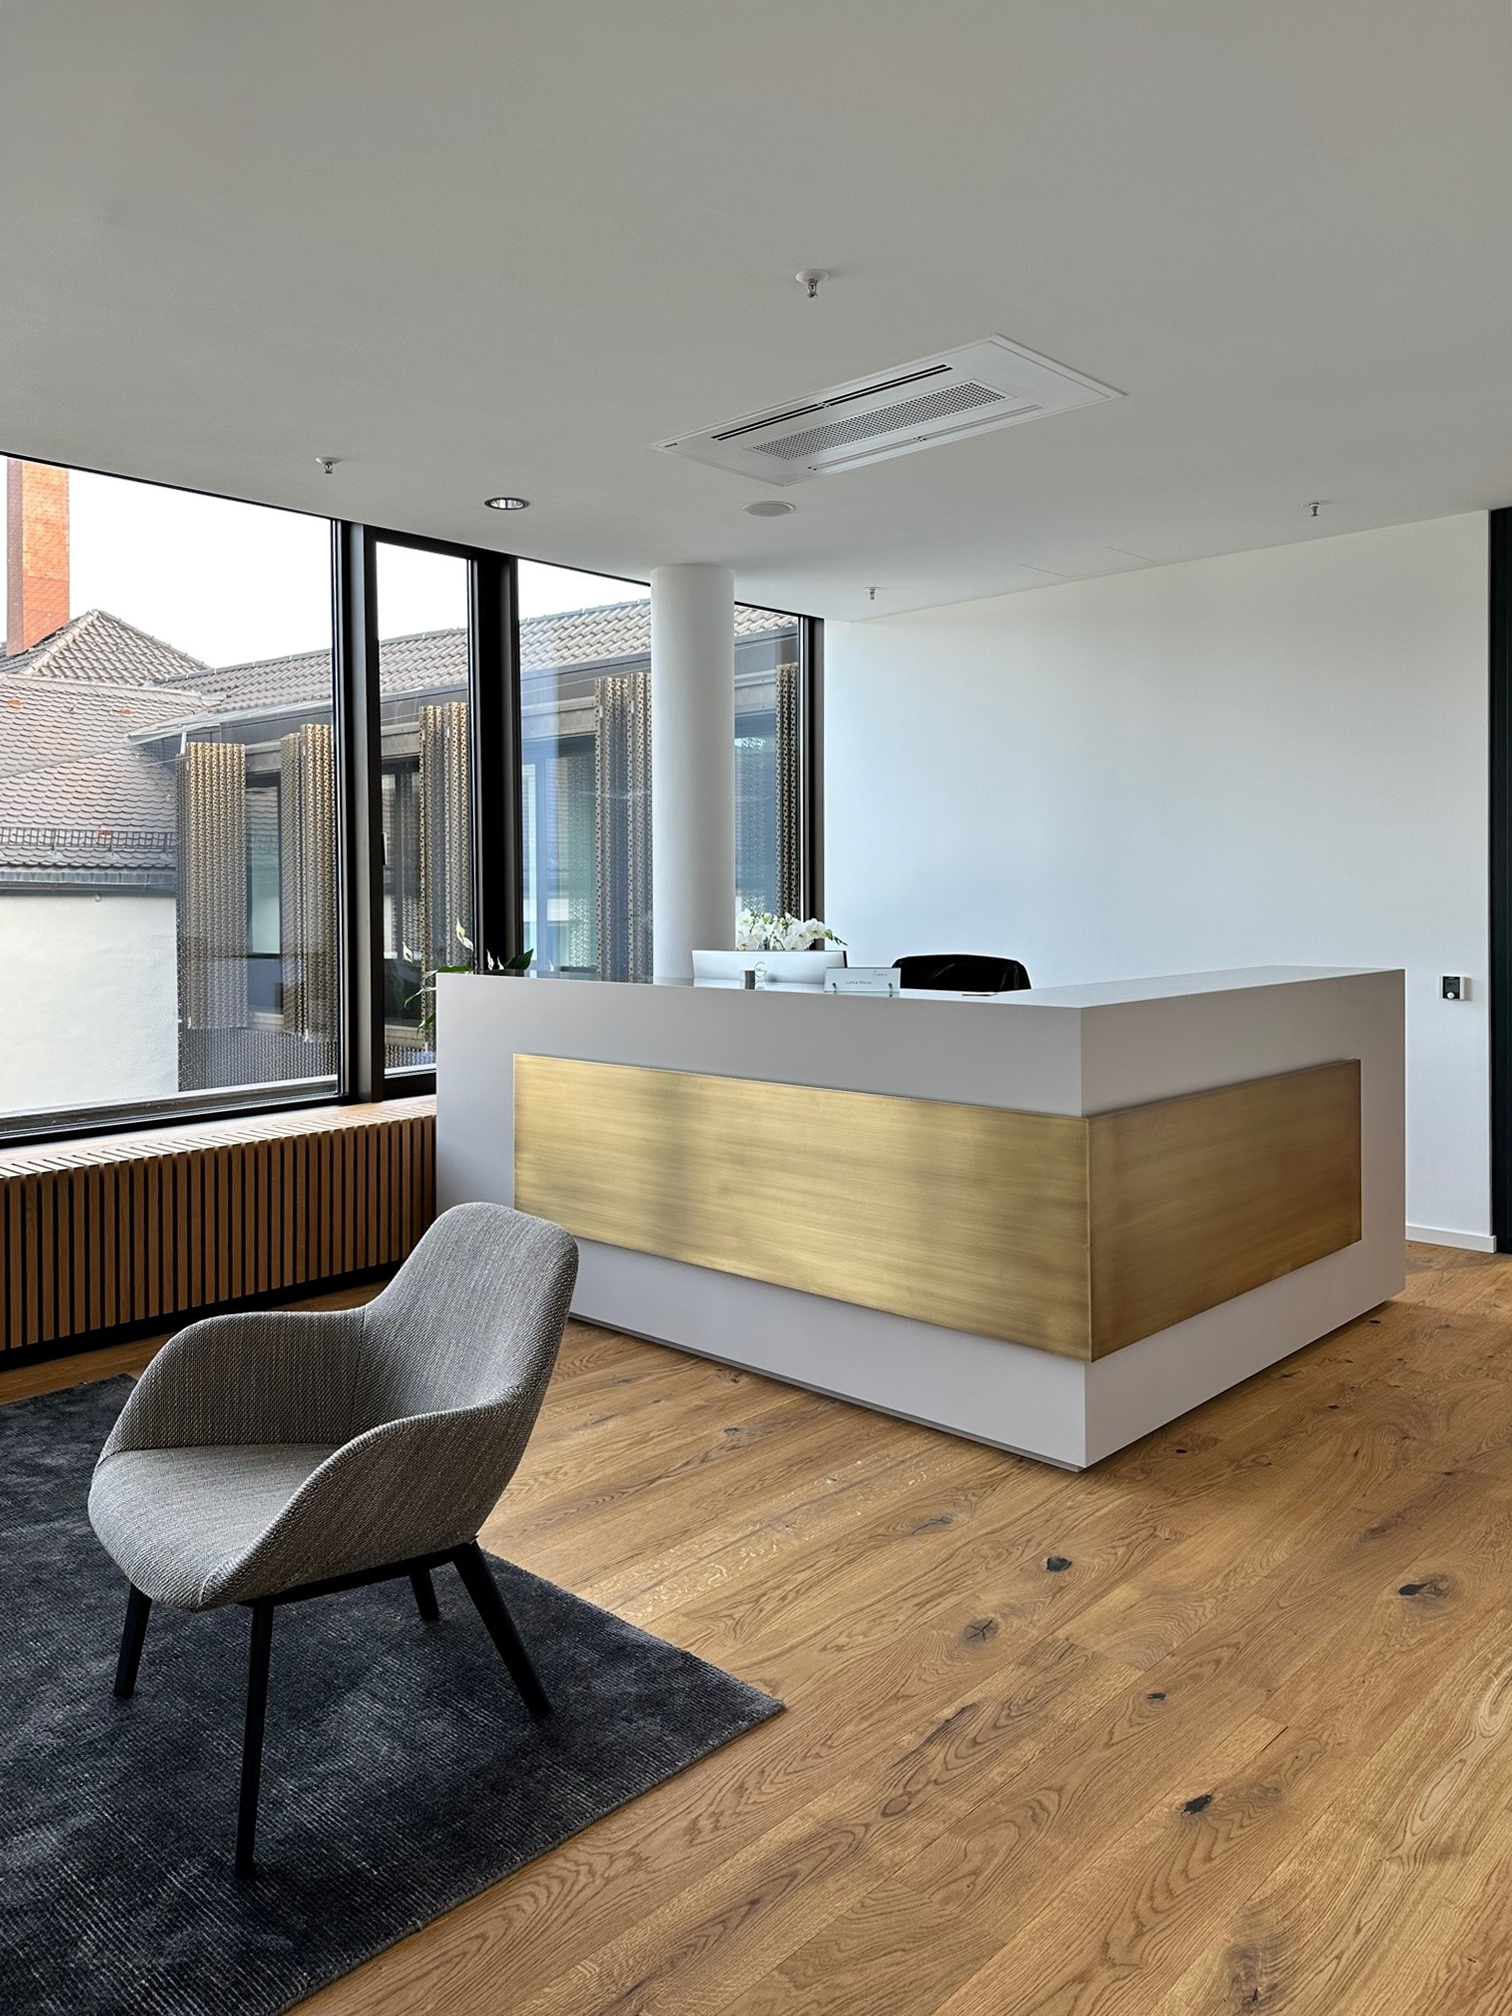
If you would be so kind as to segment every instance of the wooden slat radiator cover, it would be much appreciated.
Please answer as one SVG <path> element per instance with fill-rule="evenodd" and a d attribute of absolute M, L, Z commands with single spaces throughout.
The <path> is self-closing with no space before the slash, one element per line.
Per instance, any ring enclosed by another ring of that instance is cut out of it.
<path fill-rule="evenodd" d="M 0 1152 L 0 1351 L 88 1340 L 91 1333 L 183 1315 L 252 1296 L 301 1289 L 402 1261 L 435 1216 L 435 1099 L 415 1098 L 364 1106 L 318 1108 Z"/>
<path fill-rule="evenodd" d="M 587 1238 L 1092 1361 L 1352 1244 L 1361 1237 L 1360 1063 L 1347 1060 L 1083 1118 L 520 1054 L 515 1057 L 515 1203 Z"/>

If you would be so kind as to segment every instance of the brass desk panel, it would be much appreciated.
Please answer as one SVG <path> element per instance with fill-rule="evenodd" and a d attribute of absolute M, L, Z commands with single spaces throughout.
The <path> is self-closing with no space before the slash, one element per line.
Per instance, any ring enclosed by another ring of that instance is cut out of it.
<path fill-rule="evenodd" d="M 522 1055 L 515 1058 L 515 1197 L 519 1208 L 554 1220 L 581 1236 L 1076 1357 L 1088 1351 L 1087 1136 L 1082 1119 L 787 1084 Z"/>
<path fill-rule="evenodd" d="M 560 1222 L 576 1235 L 1085 1360 L 1106 1354 L 1360 1238 L 1359 1063 L 1349 1061 L 1086 1118 L 520 1054 L 515 1059 L 515 1199 L 519 1208 Z"/>
<path fill-rule="evenodd" d="M 1360 1064 L 1353 1059 L 1100 1115 L 1090 1119 L 1089 1181 L 1092 1267 L 1092 1357 L 1100 1357 L 1358 1241 L 1361 1235 Z"/>

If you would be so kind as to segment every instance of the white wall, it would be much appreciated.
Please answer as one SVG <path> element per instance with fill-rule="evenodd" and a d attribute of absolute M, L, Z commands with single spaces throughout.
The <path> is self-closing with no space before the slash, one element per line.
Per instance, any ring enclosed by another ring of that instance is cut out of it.
<path fill-rule="evenodd" d="M 0 895 L 0 1113 L 15 1114 L 61 1106 L 104 1104 L 159 1097 L 177 1090 L 177 1029 L 175 903 L 170 895 L 18 894 Z"/>
<path fill-rule="evenodd" d="M 1477 514 L 1042 589 L 900 617 L 826 626 L 826 916 L 862 962 L 927 951 L 980 950 L 1022 958 L 1037 985 L 1277 962 L 1405 966 L 1408 977 L 1408 1213 L 1415 1228 L 1490 1245 L 1487 862 L 1487 524 Z M 1458 1007 L 1438 999 L 1444 972 L 1473 975 L 1472 1000 Z"/>

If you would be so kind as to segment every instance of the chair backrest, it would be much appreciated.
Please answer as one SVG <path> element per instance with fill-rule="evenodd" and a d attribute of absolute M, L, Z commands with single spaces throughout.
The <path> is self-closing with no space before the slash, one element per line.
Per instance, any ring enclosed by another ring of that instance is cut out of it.
<path fill-rule="evenodd" d="M 1014 960 L 984 954 L 911 955 L 894 962 L 900 973 L 900 984 L 904 989 L 995 993 L 1028 989 L 1031 984 L 1025 966 Z"/>
<path fill-rule="evenodd" d="M 532 1422 L 551 1372 L 569 1310 L 577 1269 L 577 1244 L 561 1227 L 493 1203 L 468 1203 L 446 1210 L 427 1231 L 392 1282 L 367 1306 L 353 1409 L 353 1433 L 407 1416 L 509 1400 L 525 1407 Z"/>

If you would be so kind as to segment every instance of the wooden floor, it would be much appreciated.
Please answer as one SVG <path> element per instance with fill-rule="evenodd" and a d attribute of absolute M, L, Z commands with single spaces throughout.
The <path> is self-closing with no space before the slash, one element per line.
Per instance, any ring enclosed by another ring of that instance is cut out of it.
<path fill-rule="evenodd" d="M 497 1550 L 784 1696 L 789 1711 L 315 1997 L 317 2016 L 710 2016 L 714 2013 L 1019 2016 L 1019 2012 L 1391 2012 L 1512 2012 L 1512 1259 L 1416 1248 L 1404 1297 L 1082 1477 L 1058 1472 L 583 1326 L 571 1330 L 536 1440 L 484 1538 Z M 141 1362 L 140 1348 L 4 1376 L 0 1398 Z"/>

